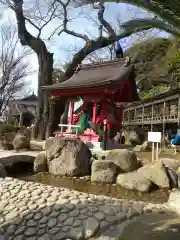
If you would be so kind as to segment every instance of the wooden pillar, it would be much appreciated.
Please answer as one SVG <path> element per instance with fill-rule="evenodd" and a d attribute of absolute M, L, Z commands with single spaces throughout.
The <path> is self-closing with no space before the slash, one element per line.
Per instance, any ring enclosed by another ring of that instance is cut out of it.
<path fill-rule="evenodd" d="M 93 105 L 93 114 L 92 121 L 95 125 L 97 114 L 97 104 L 95 102 Z"/>
<path fill-rule="evenodd" d="M 19 126 L 23 126 L 23 112 L 20 112 L 20 113 Z"/>
<path fill-rule="evenodd" d="M 151 133 L 153 130 L 153 120 L 154 106 L 152 102 L 152 107 L 151 112 L 152 116 L 151 114 Z"/>
<path fill-rule="evenodd" d="M 142 112 L 142 127 L 144 127 L 144 105 L 143 103 Z"/>
<path fill-rule="evenodd" d="M 165 122 L 166 118 L 165 120 L 166 108 L 166 102 L 164 99 L 163 108 L 163 125 L 162 138 L 164 144 L 165 144 L 164 139 L 165 141 Z M 164 146 L 166 145 L 162 146 L 162 147 L 166 147 Z"/>
<path fill-rule="evenodd" d="M 178 102 L 178 126 L 180 122 L 180 95 L 179 93 Z"/>
<path fill-rule="evenodd" d="M 71 124 L 72 126 L 73 121 L 73 117 L 74 107 L 74 103 L 75 102 L 71 101 L 69 106 L 70 112 L 69 124 Z"/>
<path fill-rule="evenodd" d="M 135 107 L 134 114 L 134 121 L 135 125 L 137 121 L 136 111 L 137 112 Z"/>

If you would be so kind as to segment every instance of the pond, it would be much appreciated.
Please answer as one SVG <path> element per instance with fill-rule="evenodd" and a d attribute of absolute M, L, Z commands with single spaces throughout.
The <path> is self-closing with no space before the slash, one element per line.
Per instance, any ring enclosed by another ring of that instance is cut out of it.
<path fill-rule="evenodd" d="M 167 189 L 153 189 L 151 192 L 147 193 L 143 193 L 135 191 L 128 190 L 119 186 L 115 184 L 109 185 L 111 184 L 104 184 L 92 183 L 89 181 L 81 179 L 77 179 L 57 176 L 54 176 L 48 173 L 37 174 L 33 174 L 29 172 L 29 173 L 20 174 L 12 175 L 14 177 L 18 178 L 22 180 L 37 182 L 50 185 L 57 187 L 61 187 L 76 190 L 80 192 L 91 193 L 97 195 L 103 195 L 119 199 L 140 200 L 142 201 L 154 203 L 162 203 L 166 202 L 169 196 L 169 193 Z"/>

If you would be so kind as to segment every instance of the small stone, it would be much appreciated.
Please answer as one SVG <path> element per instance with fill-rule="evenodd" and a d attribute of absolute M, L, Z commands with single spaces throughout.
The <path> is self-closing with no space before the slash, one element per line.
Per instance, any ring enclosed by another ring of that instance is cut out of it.
<path fill-rule="evenodd" d="M 55 211 L 58 211 L 62 209 L 62 205 L 55 205 L 54 208 Z"/>
<path fill-rule="evenodd" d="M 38 213 L 34 215 L 34 219 L 36 220 L 40 220 L 41 218 L 41 213 Z"/>
<path fill-rule="evenodd" d="M 84 220 L 84 228 L 85 238 L 89 238 L 93 236 L 94 234 L 95 236 L 95 234 L 99 228 L 99 223 L 95 218 L 89 217 L 88 219 Z"/>
<path fill-rule="evenodd" d="M 74 220 L 74 218 L 72 217 L 68 218 L 64 223 L 64 225 L 68 225 L 71 226 L 73 224 Z"/>
<path fill-rule="evenodd" d="M 37 234 L 40 238 L 44 233 L 45 235 L 45 227 L 47 226 L 44 226 L 44 228 L 38 230 Z"/>
<path fill-rule="evenodd" d="M 24 239 L 24 235 L 18 235 L 13 239 L 18 240 L 23 240 Z"/>
<path fill-rule="evenodd" d="M 68 234 L 70 238 L 77 239 L 75 240 L 79 240 L 83 239 L 83 228 L 81 227 L 77 227 L 79 228 L 71 228 L 69 234 Z"/>
<path fill-rule="evenodd" d="M 42 210 L 43 214 L 45 215 L 49 215 L 52 211 L 52 207 L 46 207 L 46 208 Z"/>
<path fill-rule="evenodd" d="M 8 201 L 0 201 L 0 213 L 5 210 L 3 209 L 8 205 Z"/>
<path fill-rule="evenodd" d="M 69 199 L 64 198 L 60 198 L 57 203 L 60 204 L 65 204 L 69 203 Z"/>
<path fill-rule="evenodd" d="M 77 219 L 84 220 L 88 217 L 86 215 L 81 214 L 77 217 L 79 218 Z"/>
<path fill-rule="evenodd" d="M 53 211 L 50 215 L 50 217 L 55 218 L 61 213 L 57 211 Z"/>
<path fill-rule="evenodd" d="M 33 217 L 33 213 L 28 213 L 24 218 L 24 219 L 29 220 L 31 220 Z"/>
<path fill-rule="evenodd" d="M 73 210 L 75 206 L 72 204 L 70 203 L 65 206 L 70 210 Z"/>
<path fill-rule="evenodd" d="M 12 211 L 6 215 L 5 218 L 6 221 L 14 220 L 18 215 L 18 212 L 14 211 Z"/>
<path fill-rule="evenodd" d="M 73 227 L 77 227 L 81 225 L 82 223 L 82 221 L 78 219 L 75 219 L 73 225 Z"/>
<path fill-rule="evenodd" d="M 68 216 L 66 214 L 62 214 L 58 217 L 58 221 L 61 222 L 62 222 L 66 220 Z"/>
<path fill-rule="evenodd" d="M 15 235 L 19 235 L 25 231 L 26 227 L 24 226 L 22 226 L 16 230 Z"/>
<path fill-rule="evenodd" d="M 27 223 L 27 226 L 32 227 L 33 227 L 37 226 L 37 222 L 33 220 L 29 220 Z"/>
<path fill-rule="evenodd" d="M 59 230 L 60 232 L 60 228 L 56 227 L 55 227 L 51 229 L 50 229 L 49 233 L 52 235 L 54 235 L 58 233 Z"/>
<path fill-rule="evenodd" d="M 37 239 L 39 240 L 51 240 L 51 238 L 49 234 L 45 234 L 41 237 Z"/>
<path fill-rule="evenodd" d="M 24 233 L 24 234 L 26 237 L 30 237 L 36 235 L 36 228 L 27 228 Z"/>
<path fill-rule="evenodd" d="M 26 238 L 26 240 L 37 240 L 37 237 L 35 236 L 30 237 Z"/>
<path fill-rule="evenodd" d="M 94 213 L 98 212 L 98 208 L 96 207 L 88 207 L 88 210 Z"/>
<path fill-rule="evenodd" d="M 53 240 L 62 240 L 66 239 L 67 240 L 66 235 L 67 234 L 61 232 L 59 233 L 54 236 L 53 235 Z"/>
<path fill-rule="evenodd" d="M 47 216 L 43 217 L 43 218 L 39 220 L 39 224 L 43 224 L 47 222 L 48 222 L 48 217 Z"/>
<path fill-rule="evenodd" d="M 30 194 L 33 196 L 37 196 L 41 194 L 42 192 L 42 190 L 40 189 L 38 189 L 34 191 Z"/>
<path fill-rule="evenodd" d="M 10 225 L 7 229 L 6 231 L 8 235 L 12 235 L 15 231 L 16 230 L 16 226 L 14 225 Z"/>
<path fill-rule="evenodd" d="M 51 228 L 55 226 L 57 222 L 55 218 L 53 218 L 49 220 L 48 223 L 48 228 Z"/>
<path fill-rule="evenodd" d="M 80 211 L 76 209 L 77 210 L 74 210 L 70 212 L 69 211 L 69 216 L 74 217 L 78 216 L 80 212 Z"/>
<path fill-rule="evenodd" d="M 105 216 L 103 213 L 99 212 L 96 212 L 98 213 L 94 213 L 96 214 L 94 215 L 96 219 L 101 221 L 102 220 L 106 217 Z"/>
<path fill-rule="evenodd" d="M 8 211 L 12 211 L 15 207 L 16 209 L 16 206 L 12 204 L 11 205 L 7 205 L 4 209 L 4 210 Z"/>
<path fill-rule="evenodd" d="M 63 208 L 61 211 L 61 213 L 67 213 L 71 210 L 67 208 Z"/>

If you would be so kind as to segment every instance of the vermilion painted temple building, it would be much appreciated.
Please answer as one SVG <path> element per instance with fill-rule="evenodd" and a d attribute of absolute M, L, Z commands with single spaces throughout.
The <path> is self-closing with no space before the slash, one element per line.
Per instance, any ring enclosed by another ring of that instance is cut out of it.
<path fill-rule="evenodd" d="M 82 98 L 83 102 L 82 106 L 80 106 L 78 110 L 74 111 L 74 102 L 70 101 L 70 115 L 68 124 L 69 126 L 66 131 L 58 131 L 57 135 L 66 136 L 77 137 L 86 142 L 101 142 L 103 133 L 103 122 L 107 120 L 108 133 L 108 137 L 111 138 L 120 130 L 122 123 L 124 103 L 139 101 L 135 80 L 134 66 L 125 59 L 119 59 L 117 60 L 104 62 L 102 63 L 82 65 L 74 74 L 71 78 L 64 82 L 49 86 L 43 86 L 43 89 L 49 91 L 51 96 L 60 96 L 65 97 L 68 99 L 79 96 Z"/>

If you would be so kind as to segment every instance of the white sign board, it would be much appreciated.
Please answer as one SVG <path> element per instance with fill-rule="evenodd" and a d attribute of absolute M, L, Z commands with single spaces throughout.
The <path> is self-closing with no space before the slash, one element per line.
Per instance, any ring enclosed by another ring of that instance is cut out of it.
<path fill-rule="evenodd" d="M 161 134 L 162 136 L 161 132 L 148 132 L 148 140 L 149 142 L 160 143 L 161 141 Z"/>

